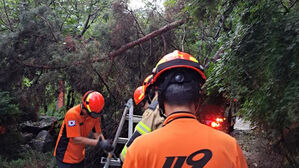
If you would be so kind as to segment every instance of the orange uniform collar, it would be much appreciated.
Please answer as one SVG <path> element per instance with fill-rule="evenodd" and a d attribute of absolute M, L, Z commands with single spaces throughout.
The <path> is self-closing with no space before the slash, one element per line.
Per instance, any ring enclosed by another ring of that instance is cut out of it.
<path fill-rule="evenodd" d="M 163 123 L 163 127 L 164 126 L 177 119 L 186 118 L 192 119 L 196 119 L 196 117 L 193 113 L 185 111 L 176 111 L 178 112 L 174 112 L 168 116 L 167 117 Z"/>

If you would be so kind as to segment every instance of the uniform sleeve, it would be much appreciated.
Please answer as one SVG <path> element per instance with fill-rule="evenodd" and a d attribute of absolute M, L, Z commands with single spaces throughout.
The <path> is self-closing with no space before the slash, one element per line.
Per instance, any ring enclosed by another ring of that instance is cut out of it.
<path fill-rule="evenodd" d="M 80 124 L 78 118 L 75 114 L 71 113 L 67 113 L 65 117 L 65 121 L 66 133 L 68 138 L 74 137 L 78 137 L 81 136 L 80 129 Z"/>
<path fill-rule="evenodd" d="M 93 132 L 97 133 L 101 133 L 101 129 L 100 118 L 97 118 L 97 122 L 96 120 L 95 125 L 93 131 Z"/>
<path fill-rule="evenodd" d="M 144 114 L 143 114 L 141 122 L 145 125 L 146 125 L 149 130 L 150 130 L 150 132 L 156 129 L 161 127 L 164 120 L 165 119 L 161 117 L 159 113 L 159 110 L 158 105 L 157 107 L 154 111 L 150 109 L 145 110 Z"/>
<path fill-rule="evenodd" d="M 236 141 L 237 155 L 236 162 L 237 168 L 248 168 L 248 166 L 246 160 L 240 147 L 237 143 Z"/>
<path fill-rule="evenodd" d="M 125 168 L 138 168 L 145 167 L 144 163 L 143 165 L 142 162 L 142 158 L 140 157 L 138 147 L 136 147 L 136 143 L 133 143 L 130 147 L 127 152 L 127 154 L 122 167 Z"/>

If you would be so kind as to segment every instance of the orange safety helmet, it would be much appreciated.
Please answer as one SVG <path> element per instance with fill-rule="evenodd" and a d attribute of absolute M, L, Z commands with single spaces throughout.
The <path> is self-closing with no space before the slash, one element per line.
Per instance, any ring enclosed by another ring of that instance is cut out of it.
<path fill-rule="evenodd" d="M 87 92 L 86 92 L 83 97 L 82 102 L 83 107 L 86 109 L 87 109 L 89 115 L 90 115 L 94 118 L 99 117 L 97 116 L 102 110 L 103 108 L 105 103 L 104 100 L 104 98 L 101 93 L 100 93 L 96 91 L 91 90 Z M 97 112 L 98 114 L 96 114 Z"/>
<path fill-rule="evenodd" d="M 143 85 L 138 87 L 134 92 L 134 100 L 136 105 L 137 105 L 142 101 L 143 101 L 147 93 L 147 90 L 152 83 L 153 75 L 151 74 L 147 76 L 143 82 Z"/>
<path fill-rule="evenodd" d="M 134 101 L 137 106 L 142 100 L 143 102 L 143 100 L 145 96 L 145 95 L 144 91 L 143 86 L 139 86 L 139 88 L 138 86 L 134 92 Z"/>
<path fill-rule="evenodd" d="M 206 77 L 204 73 L 203 72 L 203 66 L 199 64 L 199 61 L 195 58 L 187 53 L 176 50 L 175 51 L 166 55 L 158 62 L 153 70 L 154 77 L 153 78 L 152 83 L 154 83 L 156 82 L 158 77 L 164 72 L 171 69 L 176 68 L 187 68 L 195 70 L 201 77 L 204 83 L 206 81 Z"/>
<path fill-rule="evenodd" d="M 147 76 L 144 81 L 143 84 L 144 93 L 147 93 L 147 89 L 151 86 L 153 77 L 153 74 L 151 74 Z"/>
<path fill-rule="evenodd" d="M 176 83 L 181 83 L 189 77 L 188 81 L 189 80 L 195 77 L 190 76 L 185 78 L 184 80 L 184 76 L 180 75 L 177 76 L 173 79 L 169 78 L 168 81 L 163 81 L 166 82 L 162 84 L 158 84 L 159 78 L 164 73 L 177 68 L 184 68 L 189 69 L 193 71 L 199 75 L 200 79 L 199 78 L 200 85 L 198 85 L 198 88 L 194 88 L 194 92 L 200 91 L 199 90 L 201 85 L 206 82 L 206 77 L 204 73 L 203 72 L 203 66 L 199 64 L 199 61 L 195 58 L 187 53 L 182 52 L 177 50 L 175 50 L 175 51 L 166 55 L 158 62 L 153 70 L 154 77 L 153 78 L 152 83 L 157 86 L 158 92 L 158 99 L 160 112 L 160 116 L 166 118 L 165 114 L 164 113 L 164 98 L 163 96 L 168 86 L 172 81 L 170 80 L 175 80 Z"/>

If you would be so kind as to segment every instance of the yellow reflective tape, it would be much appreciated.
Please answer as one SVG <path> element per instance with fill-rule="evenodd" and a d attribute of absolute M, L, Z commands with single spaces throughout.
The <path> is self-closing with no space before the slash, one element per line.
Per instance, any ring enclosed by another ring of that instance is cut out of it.
<path fill-rule="evenodd" d="M 145 84 L 151 79 L 153 75 L 152 74 L 148 76 L 147 77 L 144 81 Z"/>
<path fill-rule="evenodd" d="M 86 100 L 86 102 L 90 102 L 89 101 L 91 94 L 89 94 Z M 88 111 L 91 112 L 91 110 L 89 106 L 90 105 L 86 103 Z"/>
<path fill-rule="evenodd" d="M 142 134 L 142 135 L 148 133 L 145 131 L 141 128 L 140 129 L 140 125 L 136 125 L 138 126 L 136 128 L 139 133 Z"/>
<path fill-rule="evenodd" d="M 144 95 L 144 93 L 142 93 L 138 98 L 138 100 L 142 99 L 142 98 Z"/>
<path fill-rule="evenodd" d="M 190 60 L 194 62 L 198 63 L 198 60 L 196 58 L 192 57 L 190 57 Z"/>
<path fill-rule="evenodd" d="M 125 145 L 121 153 L 122 153 L 123 158 L 125 158 L 127 151 L 127 146 Z"/>
<path fill-rule="evenodd" d="M 149 132 L 151 132 L 151 129 L 146 125 L 140 121 L 139 124 Z"/>

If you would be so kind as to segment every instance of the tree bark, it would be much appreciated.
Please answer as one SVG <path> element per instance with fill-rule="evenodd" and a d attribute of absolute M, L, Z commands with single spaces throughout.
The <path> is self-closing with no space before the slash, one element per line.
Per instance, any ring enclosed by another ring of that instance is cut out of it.
<path fill-rule="evenodd" d="M 65 104 L 65 82 L 62 80 L 61 79 L 58 83 L 58 91 L 59 93 L 57 99 L 56 106 L 56 110 L 57 110 L 64 106 Z"/>

